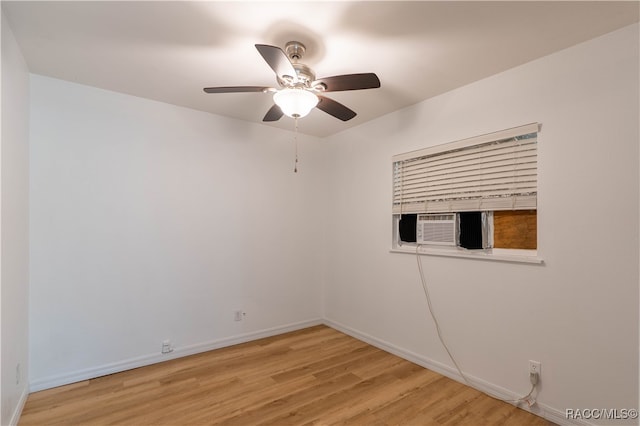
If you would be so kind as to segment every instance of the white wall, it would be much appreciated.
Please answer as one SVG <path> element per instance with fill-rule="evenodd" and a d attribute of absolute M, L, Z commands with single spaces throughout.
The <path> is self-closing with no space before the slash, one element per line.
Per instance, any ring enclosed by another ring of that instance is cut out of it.
<path fill-rule="evenodd" d="M 314 138 L 301 136 L 299 173 L 293 174 L 293 133 L 32 74 L 31 83 L 31 240 L 30 350 L 32 391 L 171 357 L 160 355 L 162 340 L 170 338 L 176 349 L 172 357 L 317 323 L 321 318 L 325 181 L 323 163 L 325 147 Z M 235 323 L 233 312 L 238 309 L 246 311 L 245 321 Z"/>
<path fill-rule="evenodd" d="M 428 257 L 422 258 L 436 313 L 448 343 L 464 372 L 481 380 L 485 387 L 521 395 L 529 392 L 528 359 L 543 362 L 539 400 L 547 415 L 563 421 L 565 408 L 638 408 L 638 256 L 639 146 L 638 25 L 634 25 L 437 97 L 332 137 L 329 228 L 325 296 L 325 315 L 330 324 L 454 375 L 451 363 L 438 340 L 425 302 L 414 255 L 388 253 L 391 245 L 391 155 L 537 121 L 543 124 L 539 139 L 538 251 L 545 261 L 542 266 L 452 258 Z"/>
<path fill-rule="evenodd" d="M 0 393 L 2 404 L 0 423 L 4 425 L 17 423 L 18 416 L 26 399 L 28 388 L 27 378 L 28 366 L 28 285 L 29 278 L 28 249 L 28 185 L 29 163 L 28 157 L 29 103 L 29 77 L 27 67 L 10 28 L 3 14 L 1 25 L 2 80 L 1 109 L 2 126 L 0 152 L 1 161 L 0 214 L 0 263 L 1 361 L 0 371 L 1 381 Z"/>

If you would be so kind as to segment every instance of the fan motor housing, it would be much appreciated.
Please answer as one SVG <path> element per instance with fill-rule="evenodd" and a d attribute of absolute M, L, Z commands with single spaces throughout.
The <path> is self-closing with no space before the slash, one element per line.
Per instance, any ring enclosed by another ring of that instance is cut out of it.
<path fill-rule="evenodd" d="M 281 86 L 286 87 L 300 87 L 311 88 L 311 83 L 315 81 L 315 74 L 313 70 L 305 64 L 297 63 L 293 63 L 292 65 L 296 72 L 297 81 L 292 81 L 294 80 L 288 78 L 287 75 L 285 79 L 278 77 L 278 81 Z"/>
<path fill-rule="evenodd" d="M 297 75 L 299 81 L 305 84 L 305 86 L 310 86 L 311 82 L 315 81 L 315 73 L 311 68 L 304 64 L 298 63 L 293 64 L 293 66 L 296 71 Z"/>

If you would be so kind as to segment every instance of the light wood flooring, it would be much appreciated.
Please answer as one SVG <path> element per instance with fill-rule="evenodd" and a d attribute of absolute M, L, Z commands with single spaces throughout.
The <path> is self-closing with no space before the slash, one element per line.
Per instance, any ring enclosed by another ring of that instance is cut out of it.
<path fill-rule="evenodd" d="M 240 425 L 331 425 L 340 424 L 363 425 L 552 425 L 548 421 L 400 358 L 325 326 L 318 326 L 302 330 L 47 390 L 30 394 L 18 425 L 208 425 L 217 424 Z"/>

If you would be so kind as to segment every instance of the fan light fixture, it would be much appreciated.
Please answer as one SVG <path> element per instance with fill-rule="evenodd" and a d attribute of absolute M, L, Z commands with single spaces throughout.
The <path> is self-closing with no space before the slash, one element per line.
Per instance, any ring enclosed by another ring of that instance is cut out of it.
<path fill-rule="evenodd" d="M 304 89 L 296 88 L 286 88 L 276 92 L 273 96 L 273 99 L 276 105 L 278 105 L 283 113 L 288 116 L 294 118 L 300 118 L 306 116 L 318 104 L 319 99 L 315 94 Z"/>

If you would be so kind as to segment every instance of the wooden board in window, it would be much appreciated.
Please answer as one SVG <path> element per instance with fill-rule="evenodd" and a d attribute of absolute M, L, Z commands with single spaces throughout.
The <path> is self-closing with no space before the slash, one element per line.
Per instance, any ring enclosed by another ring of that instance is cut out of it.
<path fill-rule="evenodd" d="M 494 211 L 493 215 L 494 231 L 494 248 L 523 249 L 537 249 L 537 210 L 517 210 L 515 211 Z"/>

